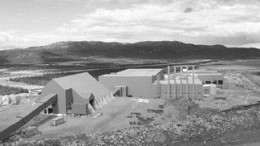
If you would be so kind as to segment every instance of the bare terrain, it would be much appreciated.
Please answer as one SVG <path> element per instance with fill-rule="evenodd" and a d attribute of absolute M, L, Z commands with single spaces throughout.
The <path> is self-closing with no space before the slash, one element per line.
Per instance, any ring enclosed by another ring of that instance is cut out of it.
<path fill-rule="evenodd" d="M 221 90 L 221 94 L 225 94 L 226 100 L 217 100 L 212 97 L 206 97 L 201 100 L 195 102 L 191 101 L 179 100 L 175 101 L 168 99 L 149 99 L 149 103 L 141 103 L 131 100 L 135 98 L 117 98 L 102 109 L 98 110 L 95 114 L 102 113 L 104 114 L 93 119 L 92 116 L 82 117 L 73 117 L 65 116 L 65 123 L 56 127 L 49 127 L 49 121 L 41 123 L 39 126 L 40 135 L 36 135 L 30 138 L 25 139 L 19 137 L 19 134 L 10 138 L 10 143 L 32 145 L 41 144 L 45 145 L 52 144 L 56 145 L 60 144 L 64 145 L 75 144 L 100 145 L 116 145 L 120 144 L 135 145 L 149 145 L 153 144 L 164 145 L 228 145 L 259 144 L 260 139 L 259 134 L 260 114 L 260 96 L 259 77 L 256 73 L 260 72 L 260 60 L 236 60 L 234 61 L 219 61 L 215 62 L 201 63 L 200 69 L 215 70 L 223 73 L 228 84 L 228 88 Z M 18 111 L 28 108 L 32 101 L 19 105 L 13 105 L 9 107 L 1 107 L 1 114 L 19 113 Z M 2 123 L 2 127 L 8 122 Z"/>
<path fill-rule="evenodd" d="M 51 127 L 48 122 L 44 124 L 39 127 L 39 129 L 42 133 L 41 137 L 45 137 L 66 136 L 73 134 L 81 134 L 88 133 L 90 134 L 107 132 L 113 130 L 126 128 L 130 126 L 129 122 L 133 120 L 133 118 L 127 118 L 127 116 L 131 116 L 131 113 L 139 113 L 143 116 L 157 117 L 156 116 L 158 115 L 154 113 L 148 113 L 147 110 L 148 109 L 158 108 L 158 105 L 163 104 L 163 100 L 157 99 L 150 100 L 149 104 L 143 103 L 138 103 L 130 99 L 130 98 L 123 97 L 121 98 L 117 98 L 108 105 L 101 109 L 96 111 L 96 113 L 102 112 L 104 114 L 101 116 L 99 116 L 94 119 L 90 116 L 84 117 L 71 117 L 67 116 L 65 117 L 66 121 L 66 123 L 56 127 Z"/>

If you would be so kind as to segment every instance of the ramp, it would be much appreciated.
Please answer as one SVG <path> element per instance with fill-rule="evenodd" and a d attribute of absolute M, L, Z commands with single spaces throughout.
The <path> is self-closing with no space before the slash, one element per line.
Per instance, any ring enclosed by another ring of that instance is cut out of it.
<path fill-rule="evenodd" d="M 17 118 L 11 125 L 0 132 L 0 141 L 2 141 L 7 138 L 13 133 L 28 122 L 32 119 L 42 111 L 50 105 L 55 104 L 53 103 L 57 102 L 57 95 L 55 94 L 48 94 L 48 95 L 43 97 L 37 102 L 35 104 L 25 111 L 24 111 L 20 114 L 16 116 Z"/>

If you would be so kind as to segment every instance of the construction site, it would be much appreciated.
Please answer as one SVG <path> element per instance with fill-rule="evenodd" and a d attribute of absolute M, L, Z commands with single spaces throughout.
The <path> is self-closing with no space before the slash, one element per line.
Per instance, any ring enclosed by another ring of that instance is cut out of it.
<path fill-rule="evenodd" d="M 42 133 L 31 137 L 42 137 L 63 136 L 73 134 L 102 132 L 106 132 L 115 129 L 126 128 L 133 125 L 133 119 L 126 117 L 132 117 L 134 113 L 142 113 L 142 115 L 146 115 L 146 119 L 155 119 L 154 123 L 160 122 L 163 114 L 150 113 L 151 109 L 159 107 L 169 100 L 174 101 L 192 101 L 201 107 L 222 110 L 226 110 L 238 105 L 251 104 L 257 103 L 260 96 L 253 92 L 246 91 L 246 96 L 233 82 L 234 75 L 229 72 L 218 72 L 217 70 L 201 69 L 195 69 L 199 66 L 191 65 L 180 65 L 178 66 L 170 66 L 160 69 L 156 68 L 142 69 L 127 69 L 119 72 L 101 75 L 97 80 L 87 73 L 88 72 L 53 79 L 42 89 L 39 96 L 29 102 L 21 104 L 9 110 L 8 108 L 1 110 L 1 115 L 8 114 L 12 114 L 10 117 L 2 116 L 1 121 L 3 121 L 0 125 L 0 140 L 4 141 L 10 137 L 17 134 L 28 127 L 31 120 L 40 115 L 51 115 L 64 117 L 65 123 L 59 126 L 50 127 L 47 121 L 37 125 L 37 129 Z M 165 113 L 169 112 L 178 114 L 177 109 L 171 108 L 165 109 Z M 10 103 L 9 98 L 1 98 L 1 105 Z M 11 99 L 16 103 L 15 99 L 20 103 L 21 97 Z M 245 82 L 240 78 L 235 78 L 241 82 Z M 136 118 L 140 121 L 140 115 Z"/>

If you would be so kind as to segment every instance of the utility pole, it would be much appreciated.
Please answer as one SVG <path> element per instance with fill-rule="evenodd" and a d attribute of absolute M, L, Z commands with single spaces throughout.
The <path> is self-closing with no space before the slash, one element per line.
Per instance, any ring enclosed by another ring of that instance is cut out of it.
<path fill-rule="evenodd" d="M 168 66 L 168 98 L 171 98 L 170 88 L 171 90 L 170 83 L 170 66 Z"/>

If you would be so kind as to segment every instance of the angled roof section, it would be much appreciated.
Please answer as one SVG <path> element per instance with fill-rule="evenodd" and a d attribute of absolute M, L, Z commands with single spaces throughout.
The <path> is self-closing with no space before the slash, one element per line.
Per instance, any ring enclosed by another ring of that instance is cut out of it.
<path fill-rule="evenodd" d="M 86 73 L 74 74 L 76 75 L 67 76 L 59 78 L 53 79 L 56 83 L 64 89 L 69 89 L 71 88 L 79 93 L 84 93 L 91 94 L 91 93 L 96 97 L 98 98 L 104 96 L 109 93 L 110 93 L 110 91 L 96 80 L 96 79 L 92 77 L 89 73 L 85 72 Z"/>
<path fill-rule="evenodd" d="M 39 103 L 46 103 L 47 102 L 55 96 L 57 95 L 55 94 L 52 93 L 48 94 L 48 95 L 43 97 L 38 100 Z M 57 101 L 57 98 L 56 99 Z"/>

